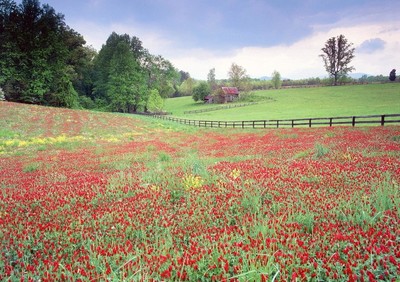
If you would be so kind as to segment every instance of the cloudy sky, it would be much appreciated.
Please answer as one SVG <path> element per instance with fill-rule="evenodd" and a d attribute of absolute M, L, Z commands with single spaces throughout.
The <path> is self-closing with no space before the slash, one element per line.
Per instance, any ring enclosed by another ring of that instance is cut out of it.
<path fill-rule="evenodd" d="M 250 76 L 256 78 L 271 75 L 275 69 L 284 77 L 296 79 L 326 75 L 322 60 L 318 55 L 327 40 L 342 33 L 356 48 L 356 56 L 352 63 L 357 73 L 378 74 L 388 75 L 391 69 L 396 68 L 400 70 L 400 0 L 190 0 L 41 0 L 42 5 L 46 3 L 65 16 L 66 23 L 72 28 L 83 35 L 88 44 L 99 50 L 113 31 L 138 37 L 152 54 L 162 56 L 172 62 L 177 69 L 189 72 L 192 77 L 205 80 L 210 69 L 215 68 L 217 78 L 226 78 L 230 65 L 235 63 L 245 68 Z"/>

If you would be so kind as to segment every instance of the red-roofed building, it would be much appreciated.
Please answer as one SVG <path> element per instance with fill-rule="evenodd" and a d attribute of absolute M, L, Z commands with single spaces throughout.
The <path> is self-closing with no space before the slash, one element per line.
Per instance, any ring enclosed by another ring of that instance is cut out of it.
<path fill-rule="evenodd" d="M 225 103 L 234 101 L 234 100 L 239 98 L 239 92 L 237 88 L 238 87 L 221 87 L 221 91 L 218 92 L 219 99 L 218 99 L 220 103 Z"/>
<path fill-rule="evenodd" d="M 212 95 L 208 95 L 204 98 L 204 102 L 207 103 L 225 103 L 232 102 L 237 99 L 239 98 L 239 92 L 237 88 L 238 87 L 221 87 Z"/>

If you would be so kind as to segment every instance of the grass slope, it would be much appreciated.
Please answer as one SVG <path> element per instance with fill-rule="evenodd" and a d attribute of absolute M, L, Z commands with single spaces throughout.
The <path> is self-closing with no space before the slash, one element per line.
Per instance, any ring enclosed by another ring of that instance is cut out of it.
<path fill-rule="evenodd" d="M 303 118 L 316 117 L 330 117 L 358 115 L 385 114 L 398 113 L 400 109 L 400 83 L 390 83 L 386 84 L 376 84 L 333 87 L 306 88 L 286 89 L 262 91 L 255 92 L 255 96 L 270 97 L 273 101 L 268 100 L 255 105 L 237 108 L 193 114 L 184 114 L 184 111 L 203 109 L 216 106 L 215 104 L 211 105 L 207 105 L 200 103 L 195 103 L 191 97 L 185 97 L 170 99 L 166 100 L 165 110 L 172 113 L 175 116 L 191 119 L 210 120 L 246 120 L 269 119 Z"/>
<path fill-rule="evenodd" d="M 0 102 L 0 281 L 397 281 L 400 267 L 398 242 L 400 221 L 400 126 L 269 129 L 263 130 L 202 129 L 159 121 L 148 117 L 44 107 L 4 102 Z"/>

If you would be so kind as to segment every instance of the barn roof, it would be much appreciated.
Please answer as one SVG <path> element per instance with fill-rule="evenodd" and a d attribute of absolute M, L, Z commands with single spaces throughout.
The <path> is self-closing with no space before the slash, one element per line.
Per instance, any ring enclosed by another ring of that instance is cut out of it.
<path fill-rule="evenodd" d="M 236 95 L 240 93 L 239 92 L 237 88 L 238 87 L 222 87 L 222 89 L 225 95 L 228 94 L 232 95 Z"/>

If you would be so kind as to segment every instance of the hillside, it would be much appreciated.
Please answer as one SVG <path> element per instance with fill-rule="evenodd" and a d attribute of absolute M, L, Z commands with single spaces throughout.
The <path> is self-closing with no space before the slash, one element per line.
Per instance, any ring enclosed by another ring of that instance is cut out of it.
<path fill-rule="evenodd" d="M 304 281 L 369 280 L 396 281 L 399 267 L 397 238 L 400 221 L 400 126 L 274 129 L 264 130 L 200 129 L 157 120 L 149 117 L 44 107 L 4 102 L 0 103 L 0 280 L 5 281 L 221 281 L 287 281 L 292 279 Z"/>
<path fill-rule="evenodd" d="M 249 120 L 272 119 L 304 118 L 319 117 L 327 117 L 380 114 L 394 114 L 400 112 L 400 83 L 395 83 L 391 84 L 375 84 L 332 87 L 305 88 L 285 89 L 262 91 L 256 91 L 253 95 L 261 97 L 260 102 L 256 105 L 224 110 L 207 112 L 196 114 L 184 114 L 184 111 L 204 109 L 217 106 L 215 104 L 211 105 L 207 105 L 202 103 L 195 103 L 191 97 L 185 97 L 170 99 L 166 100 L 165 110 L 172 113 L 174 116 L 192 119 L 229 121 L 230 120 Z"/>

